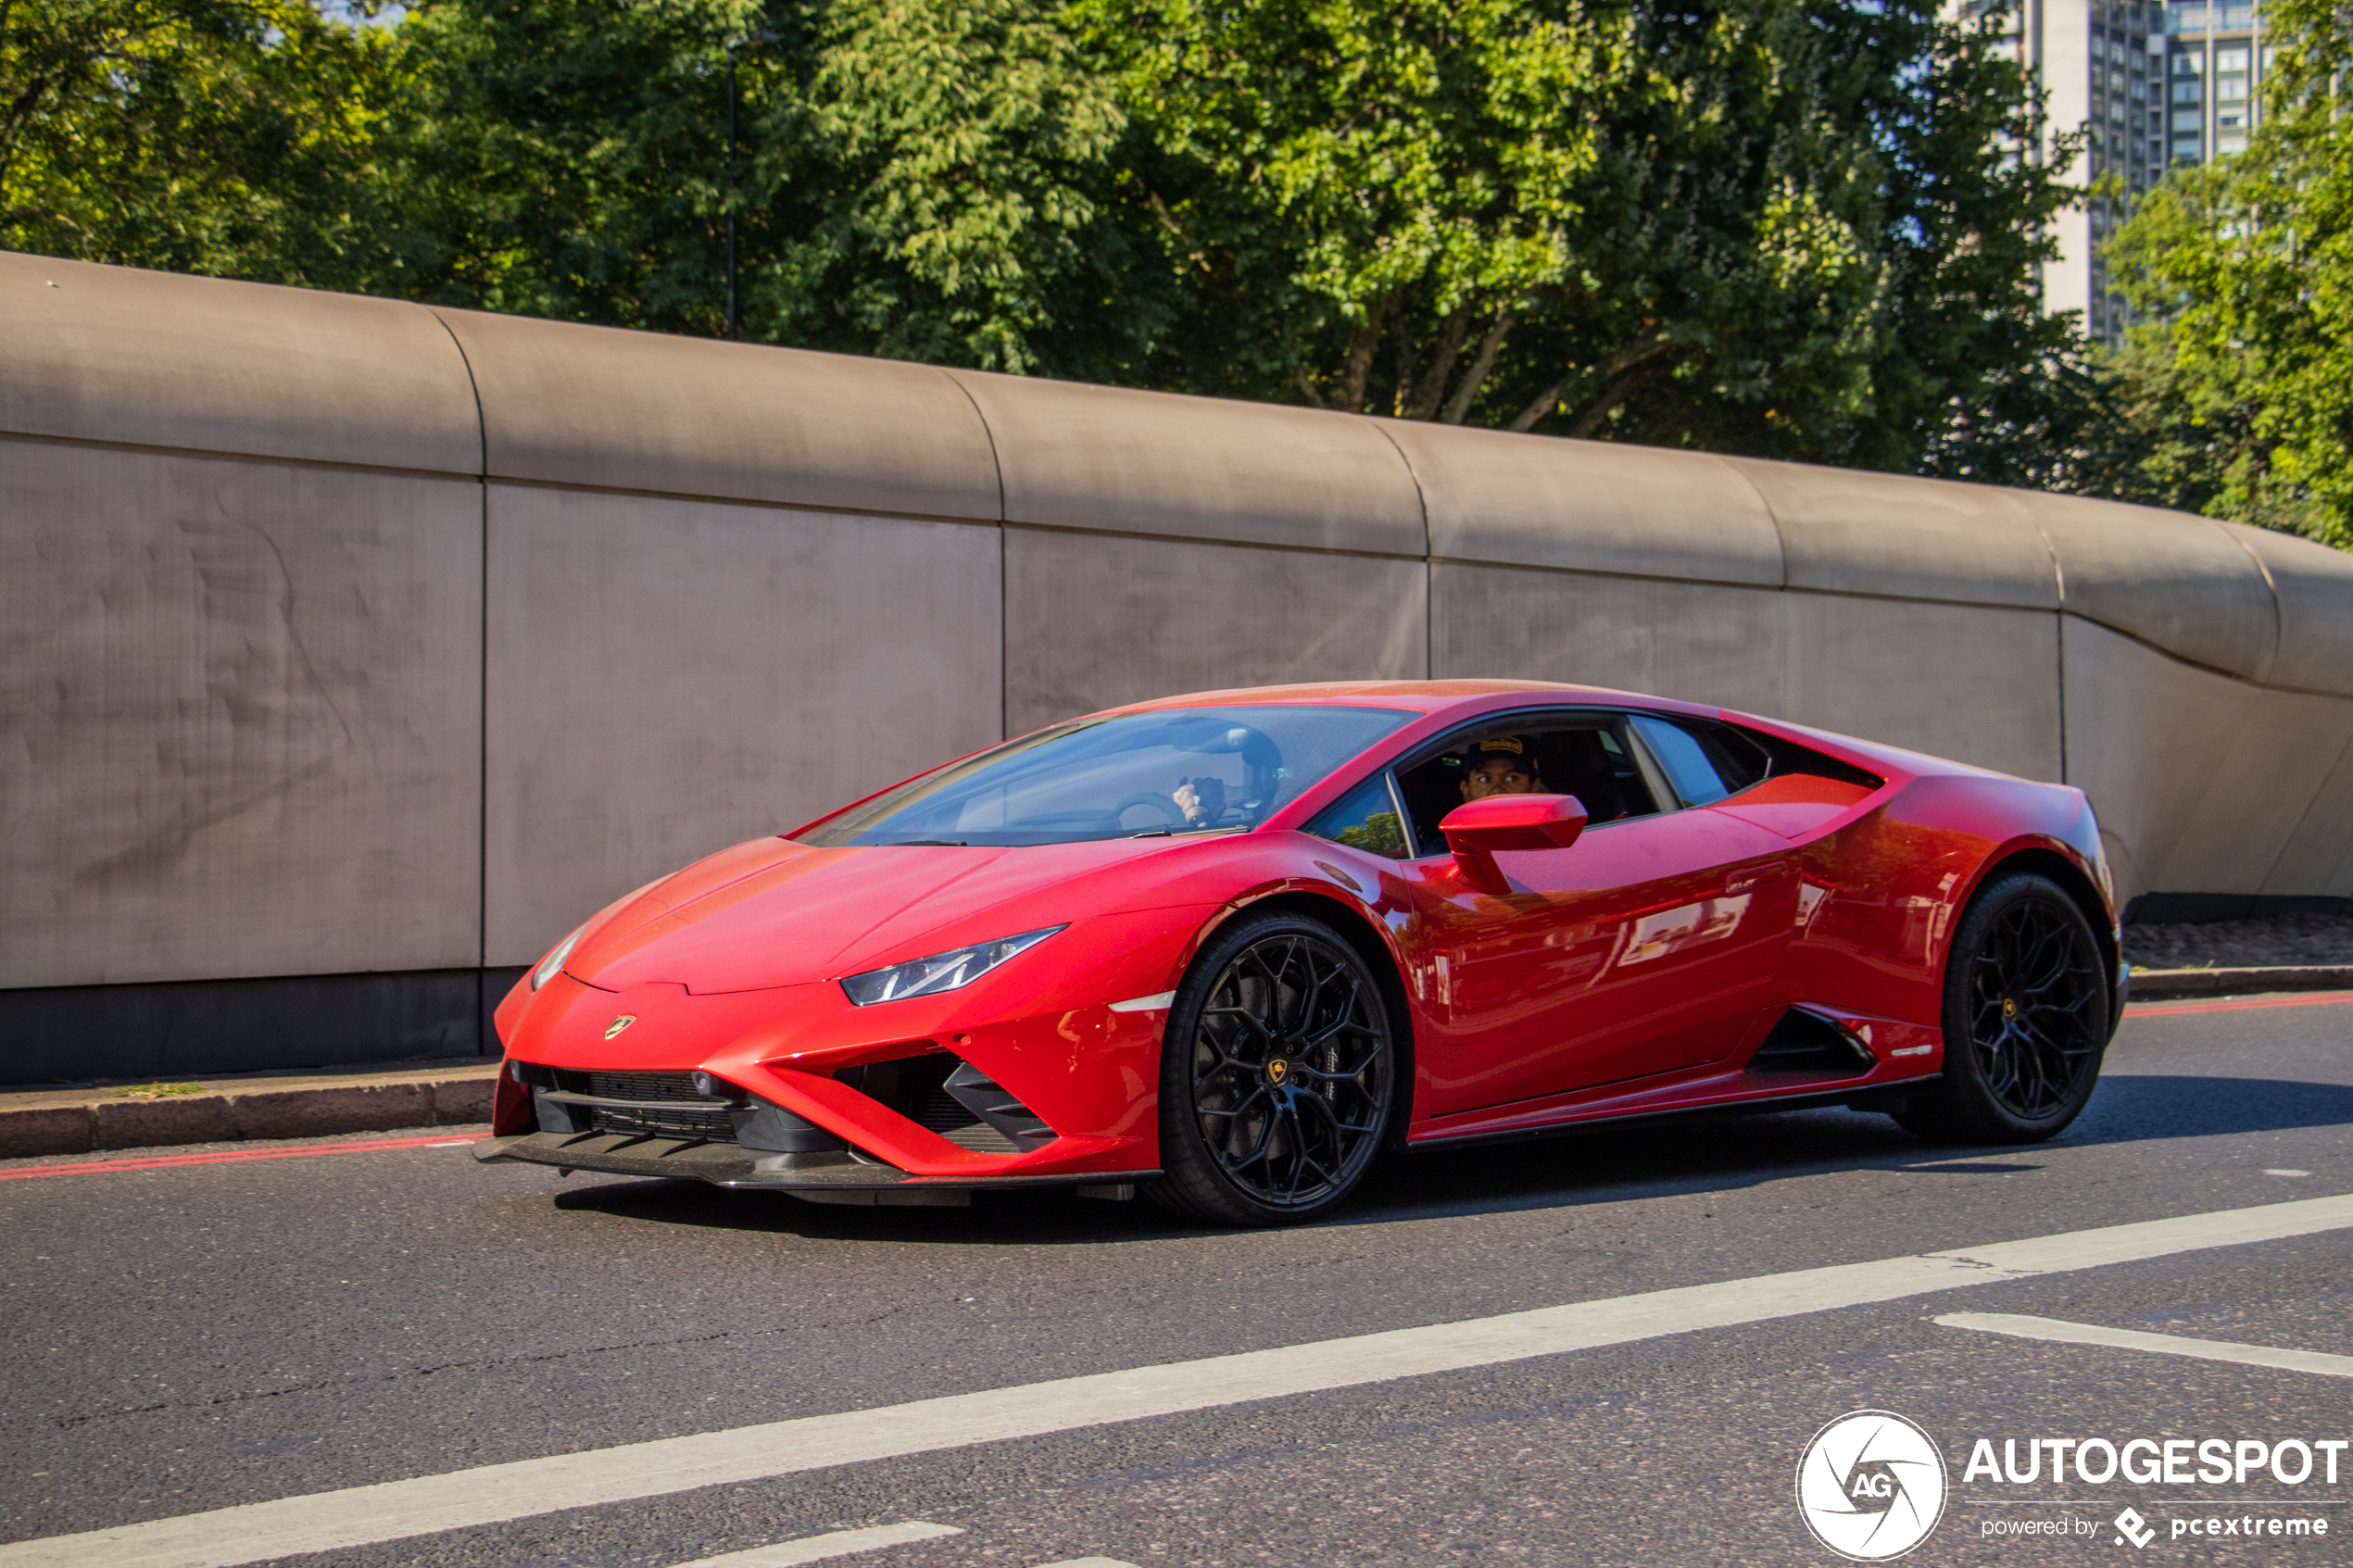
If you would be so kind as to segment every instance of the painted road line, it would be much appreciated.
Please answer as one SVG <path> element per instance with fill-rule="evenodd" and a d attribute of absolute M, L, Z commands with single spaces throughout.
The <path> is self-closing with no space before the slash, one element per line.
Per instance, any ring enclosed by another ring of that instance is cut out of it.
<path fill-rule="evenodd" d="M 2092 1345 L 2353 1378 L 2353 1356 L 2349 1356 L 2198 1339 L 2013 1314 L 1953 1313 L 1933 1319 L 1940 1325 L 2053 1342 Z"/>
<path fill-rule="evenodd" d="M 470 1147 L 480 1139 L 474 1135 L 455 1137 L 446 1131 L 427 1136 L 201 1152 L 196 1153 L 0 1170 L 0 1181 L 67 1175 L 94 1174 L 117 1172 L 421 1148 Z"/>
<path fill-rule="evenodd" d="M 2353 990 L 2300 995 L 2248 997 L 2225 1000 L 2200 1002 L 2134 1004 L 2128 1009 L 2127 1019 L 2235 1010 L 2246 1010 L 2344 1004 L 2353 1001 Z"/>
<path fill-rule="evenodd" d="M 2353 1196 L 2336 1196 L 2074 1232 L 1939 1253 L 1836 1265 L 1186 1361 L 1153 1365 L 515 1461 L 0 1546 L 0 1568 L 224 1568 L 805 1472 L 1473 1368 L 2233 1246 L 2353 1229 Z"/>
<path fill-rule="evenodd" d="M 791 1568 L 795 1565 L 816 1562 L 894 1546 L 964 1533 L 960 1527 L 918 1521 L 894 1524 L 837 1531 L 681 1564 L 678 1568 Z"/>

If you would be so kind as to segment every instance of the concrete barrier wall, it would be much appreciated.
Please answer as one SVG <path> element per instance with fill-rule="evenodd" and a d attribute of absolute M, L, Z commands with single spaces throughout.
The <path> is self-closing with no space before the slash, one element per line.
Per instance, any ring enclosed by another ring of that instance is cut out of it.
<path fill-rule="evenodd" d="M 596 906 L 710 849 L 797 822 L 943 757 L 1094 707 L 1189 688 L 1329 677 L 1502 675 L 1576 681 L 1717 702 L 2084 786 L 2099 808 L 2126 893 L 2353 894 L 2353 560 L 2298 540 L 2168 512 L 1937 482 L 1455 429 L 641 334 L 5 255 L 0 259 L 0 1079 L 257 1067 L 472 1047 L 498 985 Z"/>

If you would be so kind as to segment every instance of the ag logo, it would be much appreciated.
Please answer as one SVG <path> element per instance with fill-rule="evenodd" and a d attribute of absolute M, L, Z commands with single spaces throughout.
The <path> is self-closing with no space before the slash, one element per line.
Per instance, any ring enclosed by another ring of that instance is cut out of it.
<path fill-rule="evenodd" d="M 616 1017 L 610 1023 L 604 1033 L 604 1039 L 610 1040 L 636 1022 L 635 1016 L 624 1014 Z"/>
<path fill-rule="evenodd" d="M 1801 1516 L 1816 1538 L 1837 1554 L 1857 1562 L 1880 1562 L 1902 1556 L 1922 1542 L 1939 1522 L 1946 1501 L 1947 1475 L 1940 1452 L 1921 1427 L 1892 1412 L 1867 1410 L 1849 1413 L 1825 1425 L 1808 1444 L 1798 1467 L 1796 1492 Z"/>

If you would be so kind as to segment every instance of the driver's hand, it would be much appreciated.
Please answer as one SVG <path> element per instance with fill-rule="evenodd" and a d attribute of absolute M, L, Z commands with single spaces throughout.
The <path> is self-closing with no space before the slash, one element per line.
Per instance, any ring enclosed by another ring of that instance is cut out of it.
<path fill-rule="evenodd" d="M 1183 781 L 1171 797 L 1183 812 L 1188 824 L 1196 827 L 1212 825 L 1224 812 L 1226 806 L 1222 781 L 1213 777 Z"/>

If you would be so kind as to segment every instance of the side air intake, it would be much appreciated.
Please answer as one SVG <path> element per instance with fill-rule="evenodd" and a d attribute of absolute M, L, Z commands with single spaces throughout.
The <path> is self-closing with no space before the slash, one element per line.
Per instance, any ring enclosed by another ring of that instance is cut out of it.
<path fill-rule="evenodd" d="M 1802 1008 L 1791 1008 L 1782 1015 L 1746 1064 L 1748 1073 L 1797 1073 L 1860 1075 L 1878 1064 L 1870 1050 L 1837 1023 Z"/>

